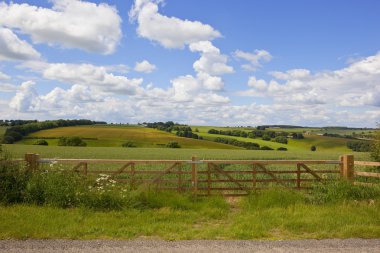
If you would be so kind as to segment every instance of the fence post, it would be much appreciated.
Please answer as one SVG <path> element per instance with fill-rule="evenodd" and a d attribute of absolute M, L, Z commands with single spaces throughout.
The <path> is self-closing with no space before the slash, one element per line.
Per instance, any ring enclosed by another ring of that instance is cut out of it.
<path fill-rule="evenodd" d="M 351 181 L 353 180 L 354 176 L 354 156 L 352 155 L 344 155 L 340 157 L 341 165 L 341 177 L 346 180 Z"/>
<path fill-rule="evenodd" d="M 39 154 L 30 153 L 26 153 L 25 155 L 25 159 L 27 167 L 27 170 L 33 172 L 37 170 L 39 166 L 39 162 L 40 156 Z"/>
<path fill-rule="evenodd" d="M 194 195 L 197 195 L 198 187 L 198 179 L 197 166 L 195 162 L 197 161 L 197 157 L 196 156 L 192 156 L 192 188 Z"/>

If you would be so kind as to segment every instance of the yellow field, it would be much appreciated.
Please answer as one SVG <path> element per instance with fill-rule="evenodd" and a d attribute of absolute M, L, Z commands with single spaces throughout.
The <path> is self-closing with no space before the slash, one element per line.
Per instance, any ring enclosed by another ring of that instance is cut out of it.
<path fill-rule="evenodd" d="M 27 137 L 46 139 L 50 145 L 56 145 L 58 141 L 57 138 L 64 137 L 76 136 L 84 138 L 88 146 L 101 147 L 101 146 L 108 147 L 120 147 L 125 142 L 129 141 L 135 143 L 137 147 L 162 147 L 171 141 L 176 141 L 184 148 L 200 148 L 223 149 L 238 149 L 240 148 L 209 141 L 178 137 L 172 133 L 161 131 L 155 129 L 132 126 L 76 126 L 74 127 L 64 127 L 39 131 L 29 135 Z M 31 144 L 35 142 L 35 139 L 26 139 L 18 143 L 27 144 Z M 49 139 L 51 138 L 55 138 L 57 139 Z"/>

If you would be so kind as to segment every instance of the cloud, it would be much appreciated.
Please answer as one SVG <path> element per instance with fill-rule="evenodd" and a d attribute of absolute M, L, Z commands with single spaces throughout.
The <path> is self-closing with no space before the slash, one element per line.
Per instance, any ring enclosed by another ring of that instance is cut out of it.
<path fill-rule="evenodd" d="M 0 80 L 9 80 L 10 78 L 11 77 L 1 72 L 0 73 Z"/>
<path fill-rule="evenodd" d="M 264 50 L 255 50 L 254 53 L 245 52 L 240 50 L 236 50 L 233 55 L 238 59 L 242 59 L 249 62 L 247 63 L 249 64 L 244 64 L 241 66 L 244 70 L 251 71 L 255 71 L 259 68 L 261 67 L 263 62 L 268 62 L 273 58 L 271 54 L 268 51 Z"/>
<path fill-rule="evenodd" d="M 40 55 L 30 44 L 23 40 L 21 40 L 9 29 L 0 27 L 0 60 L 27 60 L 36 59 L 40 58 Z M 1 2 L 0 5 L 1 7 Z"/>
<path fill-rule="evenodd" d="M 195 52 L 200 52 L 201 54 L 200 59 L 193 63 L 193 67 L 196 72 L 202 73 L 206 73 L 210 75 L 220 75 L 227 74 L 235 72 L 232 67 L 227 65 L 227 61 L 228 59 L 226 55 L 222 55 L 219 49 L 214 46 L 210 41 L 198 41 L 200 42 L 191 43 L 189 46 L 190 51 Z"/>
<path fill-rule="evenodd" d="M 35 82 L 31 81 L 27 81 L 23 83 L 22 83 L 19 89 L 16 94 L 12 99 L 9 104 L 9 107 L 16 110 L 17 111 L 21 112 L 34 111 L 34 107 L 39 105 L 39 99 L 38 94 L 34 87 L 35 86 Z"/>
<path fill-rule="evenodd" d="M 78 48 L 86 51 L 104 54 L 110 54 L 114 52 L 121 38 L 121 19 L 115 8 L 103 3 L 98 4 L 77 0 L 52 0 L 53 5 L 52 9 L 34 6 L 25 3 L 21 4 L 13 3 L 0 3 L 0 25 L 13 29 L 17 29 L 22 33 L 30 35 L 34 43 L 46 43 L 50 45 L 59 45 L 65 48 Z"/>
<path fill-rule="evenodd" d="M 134 70 L 138 72 L 150 73 L 153 72 L 156 68 L 156 66 L 155 65 L 150 63 L 146 60 L 142 60 L 144 61 L 138 62 L 136 64 Z"/>
<path fill-rule="evenodd" d="M 168 17 L 158 13 L 158 5 L 164 1 L 158 0 L 136 0 L 129 13 L 130 18 L 132 21 L 137 20 L 138 25 L 137 32 L 139 36 L 157 42 L 165 48 L 184 48 L 185 45 L 200 41 L 210 40 L 222 36 L 219 32 L 209 25 L 196 21 L 182 20 L 175 17 Z"/>
<path fill-rule="evenodd" d="M 310 75 L 310 71 L 306 69 L 293 69 L 285 72 L 276 71 L 270 72 L 270 74 L 279 80 L 288 80 L 301 79 L 308 78 Z"/>
<path fill-rule="evenodd" d="M 339 106 L 371 106 L 380 107 L 380 102 L 380 52 L 375 55 L 353 63 L 346 67 L 338 70 L 319 72 L 312 74 L 309 70 L 303 69 L 296 69 L 283 72 L 270 72 L 278 80 L 270 80 L 269 82 L 264 80 L 258 80 L 254 77 L 251 77 L 248 82 L 249 90 L 238 92 L 241 96 L 265 97 L 272 98 L 279 103 L 320 104 Z"/>
<path fill-rule="evenodd" d="M 16 86 L 12 84 L 4 83 L 0 83 L 0 92 L 13 92 L 17 90 L 17 86 Z"/>
<path fill-rule="evenodd" d="M 79 64 L 57 63 L 35 62 L 23 63 L 23 67 L 29 68 L 34 71 L 42 73 L 42 76 L 47 79 L 54 80 L 73 85 L 77 84 L 92 87 L 100 91 L 107 93 L 111 93 L 121 95 L 135 95 L 143 91 L 140 86 L 143 82 L 143 78 L 133 78 L 131 79 L 123 75 L 118 75 L 108 72 L 109 66 L 97 66 L 90 64 Z"/>

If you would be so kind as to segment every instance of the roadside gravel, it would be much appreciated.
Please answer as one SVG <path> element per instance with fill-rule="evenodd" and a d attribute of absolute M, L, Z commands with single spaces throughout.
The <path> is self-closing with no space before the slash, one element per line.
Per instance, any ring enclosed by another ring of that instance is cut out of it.
<path fill-rule="evenodd" d="M 346 253 L 350 252 L 380 252 L 380 239 L 327 239 L 325 240 L 279 240 L 275 241 L 267 240 L 199 240 L 177 241 L 151 240 L 0 240 L 0 252 L 15 253 L 28 253 L 67 252 L 71 253 L 78 252 L 98 252 L 107 253 L 130 252 L 198 252 L 202 253 L 219 252 L 264 252 L 319 252 L 323 253 L 336 252 L 342 252 Z"/>

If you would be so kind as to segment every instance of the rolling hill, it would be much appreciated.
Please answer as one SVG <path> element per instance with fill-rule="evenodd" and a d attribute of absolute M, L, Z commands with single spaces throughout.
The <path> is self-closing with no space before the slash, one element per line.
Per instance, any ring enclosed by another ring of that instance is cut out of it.
<path fill-rule="evenodd" d="M 77 136 L 83 138 L 87 144 L 87 146 L 94 147 L 121 147 L 122 144 L 126 142 L 133 142 L 138 147 L 164 147 L 169 142 L 174 141 L 179 143 L 184 148 L 226 149 L 239 149 L 238 147 L 217 143 L 205 140 L 199 140 L 179 137 L 171 133 L 166 132 L 154 129 L 137 126 L 123 126 L 101 125 L 93 125 L 91 126 L 85 126 L 63 127 L 39 131 L 26 136 L 22 141 L 18 142 L 18 144 L 33 144 L 38 139 L 44 139 L 51 145 L 57 145 L 59 137 L 66 137 Z"/>

